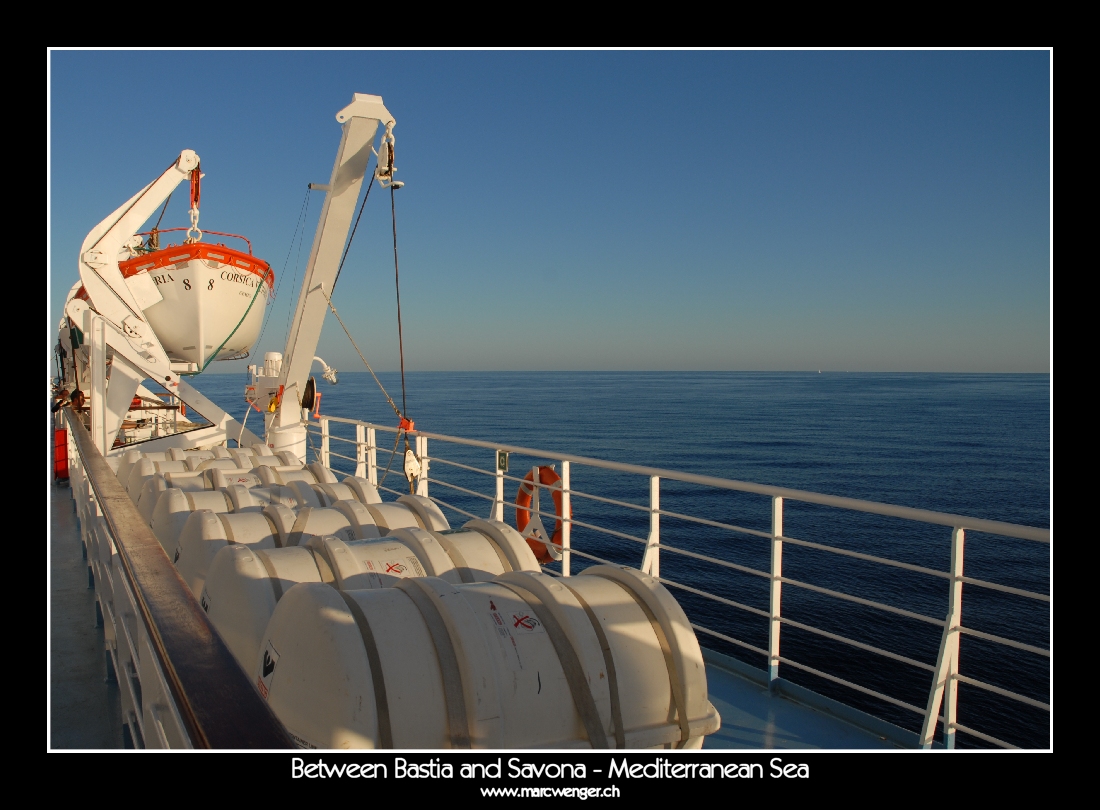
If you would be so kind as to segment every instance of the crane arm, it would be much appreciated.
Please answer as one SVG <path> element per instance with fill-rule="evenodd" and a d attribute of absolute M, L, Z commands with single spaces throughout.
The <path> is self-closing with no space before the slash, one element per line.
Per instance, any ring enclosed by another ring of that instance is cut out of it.
<path fill-rule="evenodd" d="M 170 167 L 92 229 L 83 242 L 78 261 L 80 276 L 90 301 L 98 313 L 119 328 L 129 338 L 136 339 L 157 366 L 169 374 L 169 360 L 143 315 L 143 307 L 120 271 L 118 263 L 125 244 L 199 163 L 199 156 L 193 150 L 184 150 Z"/>
<path fill-rule="evenodd" d="M 280 380 L 289 396 L 285 396 L 286 412 L 280 408 L 278 423 L 285 426 L 300 421 L 299 401 L 314 358 L 327 308 L 327 300 L 321 290 L 331 293 L 349 231 L 379 123 L 390 125 L 394 120 L 379 96 L 355 93 L 351 103 L 335 116 L 342 125 L 342 136 L 287 341 Z"/>

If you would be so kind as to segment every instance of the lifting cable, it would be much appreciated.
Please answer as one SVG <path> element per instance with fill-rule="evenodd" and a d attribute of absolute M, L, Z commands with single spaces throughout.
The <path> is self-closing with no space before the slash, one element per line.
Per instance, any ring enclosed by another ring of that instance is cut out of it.
<path fill-rule="evenodd" d="M 353 242 L 357 228 L 375 179 L 373 172 L 358 213 L 347 244 L 344 251 L 335 277 L 332 283 L 332 288 L 333 292 Z"/>
<path fill-rule="evenodd" d="M 402 415 L 392 398 L 388 393 L 360 350 L 340 316 L 327 292 L 320 286 L 320 290 L 328 302 L 329 307 L 347 336 L 353 347 L 379 387 L 387 401 L 401 422 L 401 427 L 395 436 L 395 444 L 379 486 L 385 482 L 397 450 L 402 434 L 406 432 L 404 426 L 407 421 Z M 408 443 L 406 434 L 406 446 Z"/>
<path fill-rule="evenodd" d="M 403 354 L 402 324 L 401 315 L 397 236 L 395 206 L 395 188 L 391 180 L 390 186 L 391 198 L 391 213 L 394 253 L 397 312 L 402 399 L 401 427 L 404 431 L 406 455 L 409 451 L 408 430 L 412 429 L 413 423 L 407 419 L 406 387 Z M 410 494 L 413 494 L 414 487 L 411 479 L 409 479 Z M 393 152 L 391 144 L 390 152 L 391 168 L 391 178 L 392 176 L 392 162 Z"/>
<path fill-rule="evenodd" d="M 310 189 L 307 185 L 306 193 L 301 205 L 299 215 L 286 258 L 277 283 L 273 298 L 278 300 L 278 293 L 285 278 L 285 274 L 300 228 L 304 239 L 304 232 L 303 223 L 308 215 L 308 210 L 310 198 Z M 254 346 L 259 347 L 274 308 L 267 310 L 260 334 L 256 341 Z M 296 261 L 295 278 L 297 273 L 298 261 Z M 299 261 L 300 259 L 300 245 L 299 247 Z"/>
<path fill-rule="evenodd" d="M 342 320 L 332 301 L 330 294 L 322 286 L 320 290 L 325 297 L 331 310 L 357 353 L 399 419 L 399 429 L 395 437 L 395 444 L 380 483 L 384 483 L 403 435 L 406 453 L 410 450 L 408 431 L 414 429 L 414 423 L 407 418 L 407 393 L 404 370 L 402 320 L 401 316 L 398 250 L 394 193 L 395 187 L 392 181 L 393 163 L 392 143 L 388 153 L 388 175 L 391 179 L 389 186 L 391 194 L 391 217 L 394 252 L 396 299 L 397 307 L 399 350 L 402 396 L 402 408 L 398 408 L 367 361 Z M 333 292 L 349 252 L 374 181 L 378 175 L 377 170 L 372 175 L 332 284 Z M 414 491 L 412 480 L 409 480 L 410 494 Z M 396 187 L 402 187 L 399 182 Z"/>

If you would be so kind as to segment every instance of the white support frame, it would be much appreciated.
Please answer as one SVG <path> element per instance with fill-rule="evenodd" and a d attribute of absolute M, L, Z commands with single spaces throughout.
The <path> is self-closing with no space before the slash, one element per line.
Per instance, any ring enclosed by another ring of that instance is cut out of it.
<path fill-rule="evenodd" d="M 328 418 L 323 417 L 319 418 L 321 433 L 320 461 L 323 466 L 327 468 L 331 467 L 330 440 L 330 426 Z"/>
<path fill-rule="evenodd" d="M 419 458 L 421 467 L 421 473 L 417 480 L 417 489 L 416 494 L 425 497 L 429 497 L 429 474 L 430 460 L 428 456 L 428 440 L 426 436 L 417 435 L 415 440 L 416 446 L 416 454 Z"/>
<path fill-rule="evenodd" d="M 771 555 L 770 568 L 768 669 L 769 685 L 774 688 L 779 677 L 781 620 L 783 528 L 783 497 L 772 497 Z"/>
<path fill-rule="evenodd" d="M 642 571 L 656 578 L 660 578 L 660 478 L 656 476 L 650 476 L 649 485 L 649 532 L 641 566 Z"/>
<path fill-rule="evenodd" d="M 495 496 L 491 510 L 490 519 L 504 522 L 504 471 L 500 465 L 500 453 L 504 451 L 496 451 L 494 464 L 495 472 Z"/>
<path fill-rule="evenodd" d="M 569 461 L 562 461 L 561 483 L 562 489 L 562 547 L 561 551 L 562 557 L 561 563 L 562 569 L 562 576 L 567 577 L 571 576 L 571 519 L 570 482 L 571 470 Z"/>
<path fill-rule="evenodd" d="M 961 617 L 965 531 L 957 526 L 952 532 L 950 569 L 951 579 L 948 608 L 934 676 L 927 703 L 920 739 L 921 747 L 927 749 L 932 747 L 942 704 L 945 711 L 944 745 L 948 748 L 955 748 L 955 738 L 958 666 Z"/>

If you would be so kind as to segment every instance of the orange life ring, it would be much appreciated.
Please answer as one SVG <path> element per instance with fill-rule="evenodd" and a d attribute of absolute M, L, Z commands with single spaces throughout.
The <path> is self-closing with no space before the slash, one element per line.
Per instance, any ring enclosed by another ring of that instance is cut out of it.
<path fill-rule="evenodd" d="M 553 491 L 553 501 L 557 519 L 553 536 L 549 542 L 560 547 L 563 539 L 563 516 L 562 493 L 560 486 L 561 479 L 551 466 L 538 466 L 540 484 L 549 487 L 559 487 Z M 516 525 L 521 535 L 527 527 L 531 519 L 530 509 L 535 489 L 533 475 L 533 471 L 528 471 L 523 483 L 519 486 L 515 502 L 516 508 Z M 528 538 L 527 541 L 539 562 L 545 564 L 555 562 L 548 550 L 544 541 Z M 570 509 L 570 519 L 573 511 Z"/>

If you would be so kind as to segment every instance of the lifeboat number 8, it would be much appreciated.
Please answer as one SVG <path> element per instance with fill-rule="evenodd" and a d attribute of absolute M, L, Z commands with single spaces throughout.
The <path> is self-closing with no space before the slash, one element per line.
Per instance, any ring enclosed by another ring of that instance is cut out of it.
<path fill-rule="evenodd" d="M 539 562 L 545 564 L 562 559 L 561 549 L 563 538 L 563 504 L 561 479 L 552 466 L 540 466 L 531 469 L 518 489 L 515 501 L 516 509 L 516 525 L 520 534 L 524 536 Z M 543 485 L 552 491 L 554 507 L 557 518 L 553 535 L 551 538 L 542 523 L 540 515 L 539 492 Z M 535 483 L 536 474 L 539 482 Z"/>

